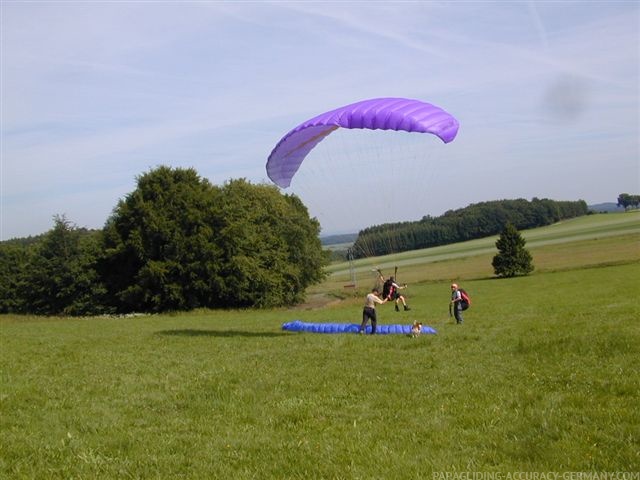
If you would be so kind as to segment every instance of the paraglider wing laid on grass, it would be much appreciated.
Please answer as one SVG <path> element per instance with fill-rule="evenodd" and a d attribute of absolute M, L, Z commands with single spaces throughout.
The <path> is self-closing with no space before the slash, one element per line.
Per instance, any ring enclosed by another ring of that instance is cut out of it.
<path fill-rule="evenodd" d="M 307 154 L 320 142 L 338 128 L 381 130 L 390 130 L 434 134 L 447 144 L 457 136 L 459 124 L 455 118 L 440 108 L 431 104 L 416 100 L 400 98 L 376 98 L 355 103 L 324 113 L 304 122 L 285 135 L 278 143 L 269 156 L 266 167 L 269 178 L 277 185 L 284 188 L 288 187 Z"/>
<path fill-rule="evenodd" d="M 310 323 L 297 320 L 285 323 L 281 326 L 283 330 L 295 332 L 304 332 L 334 334 L 349 333 L 358 333 L 360 324 L 336 323 Z M 403 334 L 407 335 L 411 334 L 412 324 L 404 325 L 397 324 L 393 325 L 377 325 L 376 334 Z M 421 334 L 437 334 L 436 330 L 423 324 Z M 366 333 L 371 333 L 371 326 L 366 326 Z"/>

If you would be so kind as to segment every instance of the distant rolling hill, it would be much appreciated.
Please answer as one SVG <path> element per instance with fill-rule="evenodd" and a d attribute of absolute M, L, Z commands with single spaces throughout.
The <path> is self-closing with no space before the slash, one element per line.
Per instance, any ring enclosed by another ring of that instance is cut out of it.
<path fill-rule="evenodd" d="M 347 234 L 341 234 L 322 236 L 320 238 L 322 245 L 326 247 L 344 246 L 348 246 L 354 242 L 358 238 L 358 233 L 349 233 Z M 588 207 L 589 211 L 599 213 L 620 212 L 624 212 L 624 208 L 619 206 L 613 202 L 606 202 L 590 205 Z"/>
<path fill-rule="evenodd" d="M 623 212 L 625 208 L 619 207 L 616 203 L 610 202 L 604 202 L 606 203 L 601 203 L 588 206 L 588 209 L 593 212 L 601 213 L 616 212 Z"/>
<path fill-rule="evenodd" d="M 353 243 L 356 239 L 358 235 L 357 233 L 352 233 L 348 234 L 330 235 L 321 237 L 320 239 L 323 246 L 328 246 L 340 244 L 349 244 Z"/>

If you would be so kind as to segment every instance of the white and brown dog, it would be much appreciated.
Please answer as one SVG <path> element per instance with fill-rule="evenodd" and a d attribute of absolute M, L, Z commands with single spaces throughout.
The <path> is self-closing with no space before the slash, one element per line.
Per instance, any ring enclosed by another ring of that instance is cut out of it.
<path fill-rule="evenodd" d="M 415 338 L 421 334 L 422 327 L 422 323 L 418 322 L 419 321 L 414 321 L 414 322 L 411 329 L 411 337 Z"/>

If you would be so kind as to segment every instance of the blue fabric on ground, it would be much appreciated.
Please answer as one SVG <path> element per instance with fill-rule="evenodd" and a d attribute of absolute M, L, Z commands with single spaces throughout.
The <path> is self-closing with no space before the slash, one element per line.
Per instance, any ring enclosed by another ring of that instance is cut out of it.
<path fill-rule="evenodd" d="M 332 334 L 351 333 L 358 333 L 360 324 L 350 323 L 352 324 L 340 323 L 310 323 L 299 320 L 294 320 L 282 324 L 282 329 L 287 331 L 300 332 L 306 332 Z M 376 330 L 376 334 L 411 334 L 412 324 L 402 325 L 397 324 L 389 325 L 379 324 Z M 423 324 L 422 329 L 422 334 L 437 334 L 436 330 L 429 326 Z M 367 324 L 366 333 L 371 333 L 371 326 Z"/>

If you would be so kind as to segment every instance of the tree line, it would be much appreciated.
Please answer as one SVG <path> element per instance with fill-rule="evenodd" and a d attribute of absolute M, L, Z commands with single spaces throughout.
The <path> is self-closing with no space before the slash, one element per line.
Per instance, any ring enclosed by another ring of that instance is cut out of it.
<path fill-rule="evenodd" d="M 564 219 L 572 218 L 588 214 L 588 207 L 585 201 L 560 201 L 534 198 L 530 201 L 523 199 L 489 201 L 470 205 L 464 208 L 448 211 L 438 217 L 425 216 L 418 221 L 391 223 L 370 227 L 360 231 L 352 249 L 355 258 L 383 255 L 459 242 L 499 234 L 508 223 L 520 230 L 548 225 Z"/>
<path fill-rule="evenodd" d="M 222 186 L 215 186 L 199 176 L 195 170 L 161 167 L 137 177 L 137 188 L 119 202 L 101 230 L 79 229 L 63 215 L 54 216 L 54 227 L 42 236 L 0 243 L 0 312 L 47 315 L 85 315 L 142 312 L 182 311 L 198 308 L 235 308 L 280 306 L 303 301 L 306 287 L 322 280 L 328 257 L 319 240 L 320 223 L 309 216 L 307 209 L 296 195 L 284 195 L 274 186 L 252 184 L 245 180 L 232 180 Z"/>

